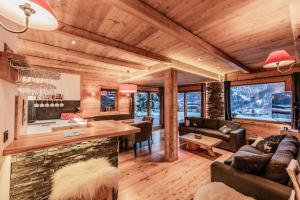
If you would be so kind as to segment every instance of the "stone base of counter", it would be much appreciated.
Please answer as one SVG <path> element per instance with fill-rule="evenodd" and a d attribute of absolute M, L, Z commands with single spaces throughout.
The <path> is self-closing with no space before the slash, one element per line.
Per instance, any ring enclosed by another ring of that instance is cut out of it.
<path fill-rule="evenodd" d="M 41 200 L 48 199 L 51 192 L 51 178 L 54 173 L 63 166 L 81 161 L 84 161 L 93 158 L 105 157 L 111 162 L 113 166 L 118 166 L 118 137 L 113 137 L 111 138 L 103 138 L 90 141 L 85 141 L 77 143 L 63 145 L 46 149 L 23 153 L 16 154 L 11 156 L 11 172 L 10 195 L 10 200 Z"/>

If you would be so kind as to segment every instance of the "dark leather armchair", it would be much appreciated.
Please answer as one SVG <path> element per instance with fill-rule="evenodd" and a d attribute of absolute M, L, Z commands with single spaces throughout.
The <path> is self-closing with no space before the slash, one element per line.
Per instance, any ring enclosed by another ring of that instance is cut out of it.
<path fill-rule="evenodd" d="M 152 133 L 152 123 L 145 121 L 144 121 L 134 125 L 142 130 L 141 131 L 141 132 L 134 135 L 134 148 L 135 158 L 137 155 L 136 148 L 137 144 L 142 142 L 144 141 L 148 141 L 149 152 L 151 153 L 151 143 L 150 141 Z"/>

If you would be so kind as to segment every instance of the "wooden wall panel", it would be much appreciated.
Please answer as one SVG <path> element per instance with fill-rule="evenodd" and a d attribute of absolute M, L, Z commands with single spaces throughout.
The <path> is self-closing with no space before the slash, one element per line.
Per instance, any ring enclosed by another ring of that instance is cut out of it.
<path fill-rule="evenodd" d="M 238 122 L 242 125 L 240 126 L 246 129 L 246 136 L 247 138 L 261 136 L 261 137 L 265 137 L 272 134 L 280 134 L 280 129 L 283 127 L 290 127 L 290 126 L 285 124 L 275 123 L 263 121 L 248 120 L 240 119 L 233 119 L 233 121 Z"/>
<path fill-rule="evenodd" d="M 94 77 L 90 75 L 81 75 L 81 115 L 84 117 L 90 117 L 100 115 L 107 115 L 123 113 L 129 113 L 130 107 L 130 98 L 125 95 L 117 95 L 118 97 L 117 107 L 117 111 L 111 112 L 100 112 L 100 92 L 101 88 L 110 89 L 118 89 L 118 85 L 120 84 L 115 81 L 116 80 L 105 79 L 105 77 Z"/>

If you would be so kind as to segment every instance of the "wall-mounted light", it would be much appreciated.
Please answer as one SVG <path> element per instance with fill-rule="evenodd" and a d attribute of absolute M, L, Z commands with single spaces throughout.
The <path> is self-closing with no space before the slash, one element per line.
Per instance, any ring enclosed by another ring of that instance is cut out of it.
<path fill-rule="evenodd" d="M 20 30 L 12 30 L 7 27 L 0 21 L 0 25 L 6 30 L 13 33 L 22 33 L 26 32 L 30 28 L 40 30 L 46 30 L 48 31 L 57 29 L 58 25 L 58 22 L 47 0 L 0 0 L 0 15 L 20 25 L 24 26 L 24 28 Z"/>
<path fill-rule="evenodd" d="M 274 51 L 269 54 L 265 62 L 265 66 L 264 64 L 263 68 L 277 68 L 277 70 L 281 73 L 286 73 L 290 71 L 291 71 L 292 67 L 295 65 L 296 61 L 293 57 L 288 54 L 285 50 L 277 50 L 279 51 Z M 287 66 L 290 65 L 290 67 L 288 70 L 284 71 L 281 70 L 280 67 Z"/>

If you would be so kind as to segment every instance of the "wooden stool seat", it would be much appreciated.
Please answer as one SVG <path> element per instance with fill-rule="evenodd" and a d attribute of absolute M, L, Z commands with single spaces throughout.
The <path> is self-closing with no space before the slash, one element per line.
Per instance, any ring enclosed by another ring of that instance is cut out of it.
<path fill-rule="evenodd" d="M 55 173 L 53 177 L 53 181 L 52 192 L 50 198 L 52 200 L 113 200 L 113 190 L 117 189 L 118 183 L 119 178 L 117 168 L 112 166 L 106 159 L 101 158 L 99 159 L 93 159 L 83 162 L 72 164 L 60 169 Z"/>

